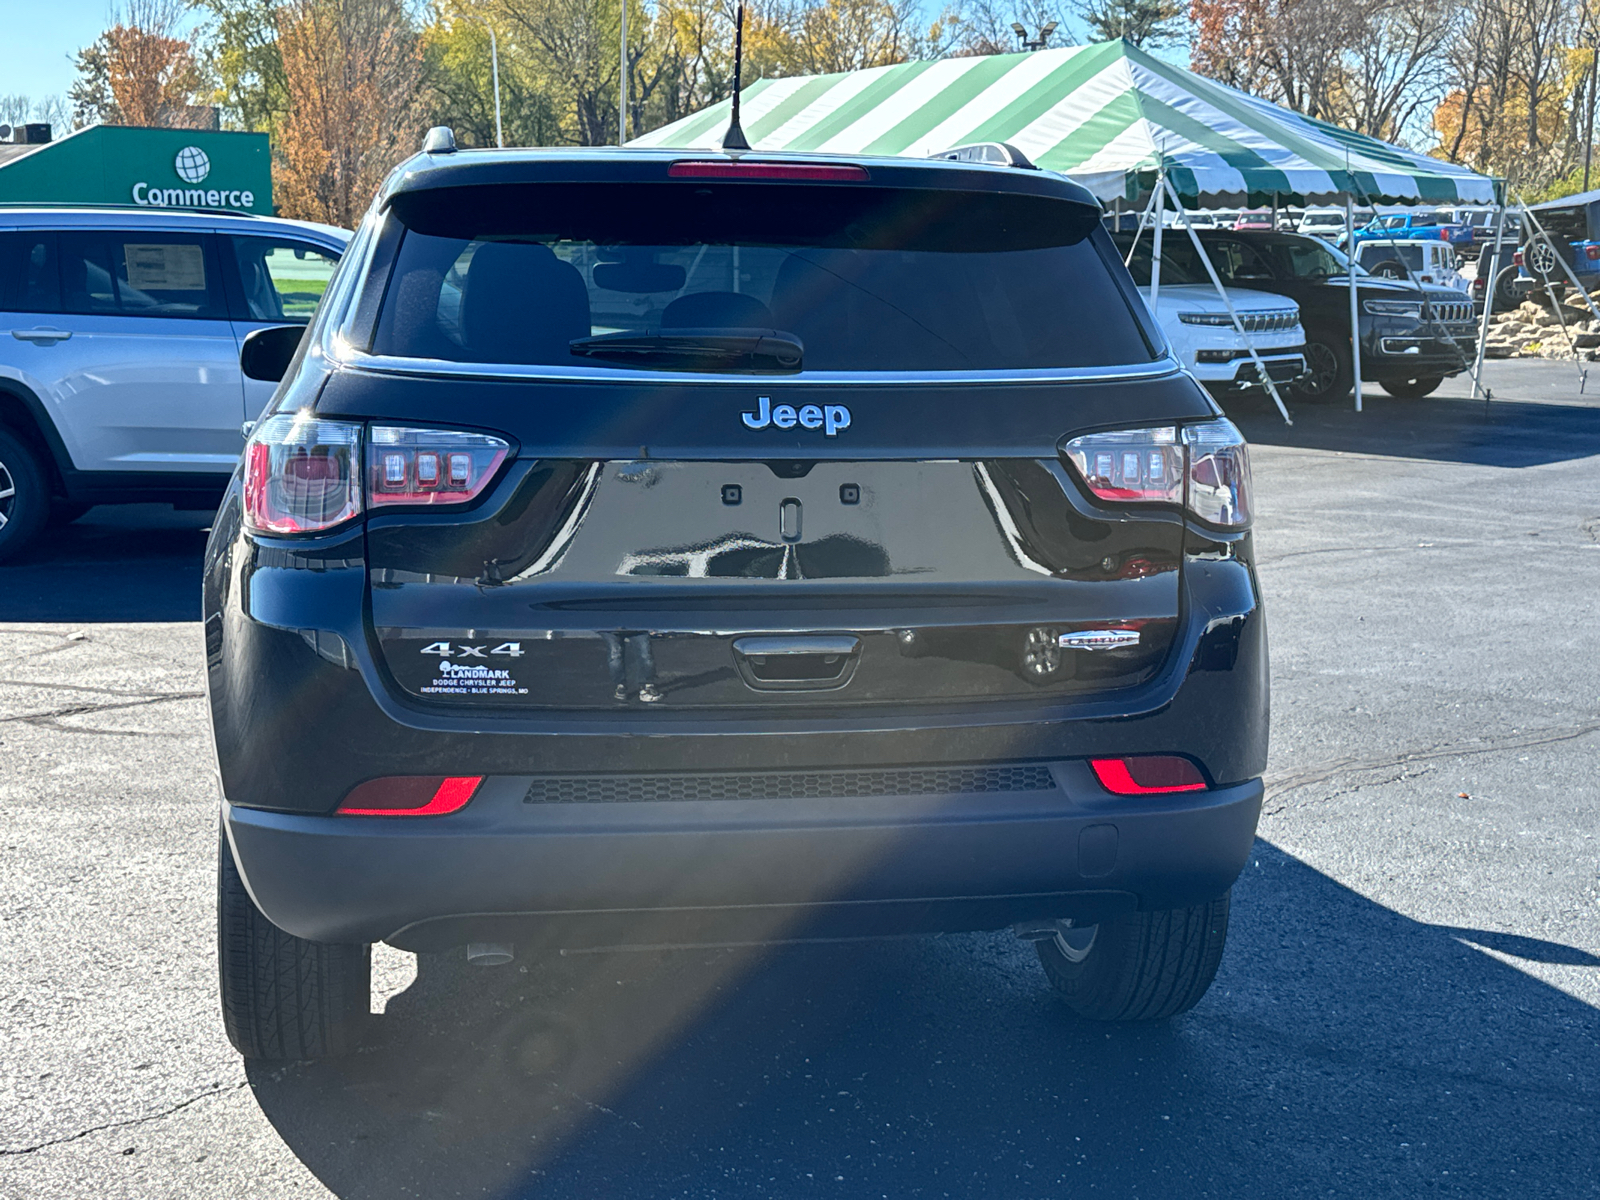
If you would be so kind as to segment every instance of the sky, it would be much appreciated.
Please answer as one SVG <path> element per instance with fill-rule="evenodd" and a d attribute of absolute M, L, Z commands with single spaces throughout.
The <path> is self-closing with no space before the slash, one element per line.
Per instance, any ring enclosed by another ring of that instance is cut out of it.
<path fill-rule="evenodd" d="M 78 50 L 92 43 L 109 23 L 109 0 L 23 0 L 6 6 L 5 33 L 0 38 L 0 93 L 34 96 L 64 95 L 76 76 L 71 59 Z"/>

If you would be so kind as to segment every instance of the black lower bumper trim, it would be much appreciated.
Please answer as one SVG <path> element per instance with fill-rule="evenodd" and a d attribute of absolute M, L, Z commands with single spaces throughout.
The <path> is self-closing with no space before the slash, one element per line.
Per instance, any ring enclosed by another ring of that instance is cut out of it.
<path fill-rule="evenodd" d="M 804 930 L 807 936 L 993 928 L 1040 917 L 1096 917 L 1121 907 L 1168 908 L 1200 903 L 1228 889 L 1250 852 L 1263 792 L 1258 780 L 1198 793 L 1116 798 L 1100 790 L 1084 762 L 1050 764 L 1060 786 L 1049 790 L 767 801 L 727 800 L 528 805 L 529 776 L 492 777 L 466 810 L 438 818 L 305 816 L 225 806 L 225 822 L 239 868 L 256 903 L 273 922 L 294 935 L 327 942 L 391 941 L 414 949 L 473 940 L 563 938 L 570 944 L 766 940 Z"/>

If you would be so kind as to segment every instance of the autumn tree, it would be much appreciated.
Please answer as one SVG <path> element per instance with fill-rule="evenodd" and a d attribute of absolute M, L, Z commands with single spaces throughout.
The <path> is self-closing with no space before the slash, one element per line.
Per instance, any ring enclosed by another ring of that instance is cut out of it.
<path fill-rule="evenodd" d="M 181 0 L 128 0 L 127 7 L 93 45 L 77 54 L 78 78 L 70 93 L 75 113 L 83 124 L 94 120 L 137 126 L 195 127 L 210 125 L 215 118 L 211 109 L 202 105 L 204 81 L 190 42 L 179 36 L 184 10 Z"/>
<path fill-rule="evenodd" d="M 1551 0 L 1469 0 L 1462 13 L 1460 33 L 1446 52 L 1446 91 L 1431 115 L 1441 157 L 1507 178 L 1514 191 L 1541 191 L 1573 169 L 1582 157 L 1580 116 L 1587 110 L 1592 50 L 1574 48 L 1574 42 L 1594 41 L 1594 21 L 1590 10 Z"/>
<path fill-rule="evenodd" d="M 71 105 L 74 127 L 83 127 L 99 123 L 108 124 L 121 124 L 121 116 L 110 88 L 108 57 L 106 39 L 103 35 L 95 42 L 79 51 L 74 59 L 76 76 L 68 91 L 68 100 Z"/>
<path fill-rule="evenodd" d="M 389 169 L 418 149 L 423 125 L 421 97 L 422 49 L 400 0 L 287 0 L 278 15 L 278 38 L 288 97 L 288 110 L 281 127 L 274 167 L 275 196 L 283 215 L 347 226 L 356 225 Z"/>

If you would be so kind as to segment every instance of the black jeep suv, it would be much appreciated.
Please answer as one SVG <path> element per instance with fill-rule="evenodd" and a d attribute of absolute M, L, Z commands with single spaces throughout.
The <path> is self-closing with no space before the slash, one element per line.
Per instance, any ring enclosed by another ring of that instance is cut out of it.
<path fill-rule="evenodd" d="M 1163 1018 L 1197 1003 L 1218 969 L 1232 884 L 1253 843 L 1267 746 L 1267 646 L 1252 551 L 1249 465 L 1241 436 L 1169 355 L 1084 190 L 1039 171 L 956 162 L 587 150 L 427 153 L 400 166 L 379 194 L 308 332 L 261 330 L 244 345 L 244 369 L 283 381 L 248 443 L 208 546 L 204 599 L 209 692 L 224 801 L 219 876 L 220 978 L 229 1038 L 248 1057 L 313 1057 L 349 1048 L 366 1020 L 371 942 L 495 962 L 557 948 L 1013 928 L 1035 943 L 1050 978 L 1076 1011 L 1101 1019 Z"/>

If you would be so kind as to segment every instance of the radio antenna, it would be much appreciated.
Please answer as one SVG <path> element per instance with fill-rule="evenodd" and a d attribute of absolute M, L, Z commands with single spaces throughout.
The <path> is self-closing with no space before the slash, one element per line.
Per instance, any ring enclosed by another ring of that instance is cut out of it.
<path fill-rule="evenodd" d="M 741 0 L 736 9 L 736 21 L 733 86 L 731 102 L 731 122 L 722 140 L 721 147 L 724 151 L 749 151 L 751 147 L 741 127 L 739 118 L 742 65 L 742 34 L 744 6 Z"/>

